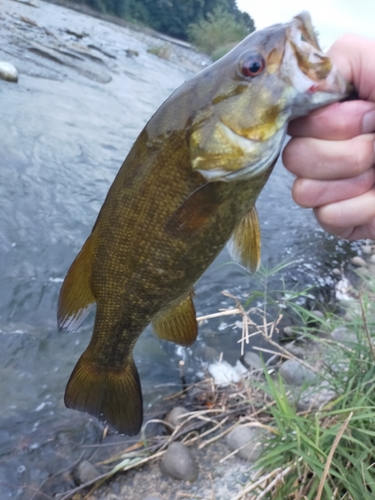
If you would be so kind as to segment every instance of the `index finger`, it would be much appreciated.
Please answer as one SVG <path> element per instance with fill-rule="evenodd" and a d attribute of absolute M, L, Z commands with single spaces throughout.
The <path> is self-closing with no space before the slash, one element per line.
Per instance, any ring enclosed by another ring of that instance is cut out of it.
<path fill-rule="evenodd" d="M 359 100 L 336 103 L 321 109 L 312 112 L 307 116 L 291 121 L 288 128 L 288 133 L 293 137 L 313 137 L 317 139 L 334 140 L 349 140 L 361 134 L 375 131 L 375 103 Z"/>

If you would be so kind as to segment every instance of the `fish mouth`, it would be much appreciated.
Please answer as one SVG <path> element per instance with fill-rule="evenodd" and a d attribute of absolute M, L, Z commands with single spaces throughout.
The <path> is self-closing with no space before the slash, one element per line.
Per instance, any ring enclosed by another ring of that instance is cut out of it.
<path fill-rule="evenodd" d="M 337 98 L 337 96 L 345 97 L 350 91 L 347 83 L 333 65 L 329 57 L 321 50 L 308 12 L 304 12 L 293 18 L 286 31 L 286 42 L 283 65 L 291 76 L 292 84 L 297 91 L 311 96 L 318 93 L 331 94 Z"/>

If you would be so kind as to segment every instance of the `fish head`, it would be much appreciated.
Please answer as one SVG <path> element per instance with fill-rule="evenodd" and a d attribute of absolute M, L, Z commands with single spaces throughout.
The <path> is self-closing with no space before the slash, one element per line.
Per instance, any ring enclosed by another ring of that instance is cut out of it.
<path fill-rule="evenodd" d="M 259 174 L 275 163 L 285 138 L 288 122 L 295 117 L 302 116 L 317 108 L 343 99 L 348 93 L 348 84 L 333 65 L 330 59 L 320 48 L 308 12 L 303 12 L 285 24 L 277 24 L 249 35 L 229 53 L 205 71 L 204 79 L 211 82 L 211 90 L 208 101 L 198 110 L 192 122 L 189 143 L 192 168 L 202 174 L 207 181 L 227 181 L 249 179 Z"/>

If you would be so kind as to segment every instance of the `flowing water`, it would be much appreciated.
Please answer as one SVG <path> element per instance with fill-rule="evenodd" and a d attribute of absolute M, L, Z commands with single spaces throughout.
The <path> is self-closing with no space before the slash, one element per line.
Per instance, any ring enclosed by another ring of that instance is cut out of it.
<path fill-rule="evenodd" d="M 11 483 L 15 485 L 24 472 L 15 451 L 37 449 L 43 438 L 40 428 L 48 422 L 62 420 L 67 427 L 76 414 L 64 408 L 62 400 L 66 382 L 75 363 L 90 339 L 93 317 L 76 333 L 58 333 L 56 326 L 56 304 L 60 286 L 68 268 L 91 229 L 111 182 L 135 139 L 151 115 L 176 87 L 192 75 L 182 54 L 172 62 L 163 60 L 147 52 L 147 48 L 165 44 L 161 40 L 42 2 L 37 8 L 7 0 L 0 0 L 0 59 L 14 63 L 21 74 L 17 85 L 0 80 L 0 257 L 0 456 L 11 454 L 15 471 Z M 327 282 L 330 268 L 337 266 L 348 249 L 319 230 L 310 212 L 297 208 L 291 200 L 290 188 L 294 179 L 278 164 L 257 205 L 262 228 L 262 263 L 271 267 L 285 260 L 298 261 L 287 270 L 286 279 L 290 286 Z M 168 384 L 179 384 L 178 362 L 182 358 L 187 362 L 187 377 L 191 381 L 212 348 L 233 363 L 239 356 L 238 341 L 242 333 L 234 317 L 211 320 L 202 325 L 196 346 L 186 351 L 157 340 L 148 328 L 136 345 L 135 356 L 143 387 L 146 408 L 168 391 Z M 225 249 L 197 284 L 195 304 L 199 315 L 217 312 L 220 308 L 233 306 L 234 302 L 220 294 L 225 289 L 242 298 L 258 284 L 247 273 L 232 263 Z M 4 487 L 5 495 L 22 497 L 24 490 Z M 194 54 L 195 67 L 205 60 Z M 9 469 L 5 478 L 0 474 L 0 482 L 9 483 Z M 28 435 L 27 444 L 20 441 L 22 436 Z"/>

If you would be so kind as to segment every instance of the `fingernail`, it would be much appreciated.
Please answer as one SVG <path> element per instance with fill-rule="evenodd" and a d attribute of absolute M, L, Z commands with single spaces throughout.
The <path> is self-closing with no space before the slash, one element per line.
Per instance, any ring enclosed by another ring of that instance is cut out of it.
<path fill-rule="evenodd" d="M 362 133 L 368 133 L 375 132 L 375 110 L 373 110 L 366 113 L 363 118 L 362 125 Z"/>

